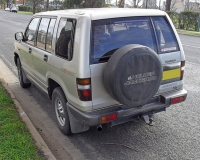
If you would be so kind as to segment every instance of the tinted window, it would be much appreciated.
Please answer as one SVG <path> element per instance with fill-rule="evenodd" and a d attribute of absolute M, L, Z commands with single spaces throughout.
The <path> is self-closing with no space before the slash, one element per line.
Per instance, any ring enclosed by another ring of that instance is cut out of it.
<path fill-rule="evenodd" d="M 73 51 L 73 46 L 74 32 L 75 24 L 75 20 L 70 19 L 66 19 L 62 18 L 60 21 L 57 33 L 56 51 L 56 55 L 63 57 L 63 58 L 71 60 Z"/>
<path fill-rule="evenodd" d="M 46 49 L 47 51 L 51 51 L 52 47 L 52 43 L 53 31 L 56 20 L 57 19 L 51 19 L 48 30 L 47 34 L 46 45 Z"/>
<path fill-rule="evenodd" d="M 157 52 L 156 44 L 152 26 L 150 19 L 151 18 L 145 17 L 132 17 L 128 18 L 118 18 L 114 19 L 98 20 L 92 22 L 92 28 L 91 49 L 91 58 L 92 63 L 103 62 L 108 60 L 109 58 L 117 49 L 129 44 L 140 44 L 149 47 Z"/>
<path fill-rule="evenodd" d="M 26 30 L 25 35 L 25 41 L 30 44 L 34 45 L 35 37 L 36 30 L 38 25 L 39 19 L 40 18 L 36 18 L 32 19 L 32 20 Z"/>
<path fill-rule="evenodd" d="M 42 18 L 40 24 L 38 31 L 37 39 L 37 43 L 36 46 L 40 48 L 45 49 L 45 45 L 46 39 L 47 30 L 49 23 L 50 19 L 48 18 Z"/>
<path fill-rule="evenodd" d="M 172 30 L 172 29 L 165 19 L 164 17 L 154 17 L 152 18 L 155 26 L 158 42 L 159 53 L 162 53 L 175 51 L 179 50 L 178 44 L 175 36 L 173 31 Z"/>

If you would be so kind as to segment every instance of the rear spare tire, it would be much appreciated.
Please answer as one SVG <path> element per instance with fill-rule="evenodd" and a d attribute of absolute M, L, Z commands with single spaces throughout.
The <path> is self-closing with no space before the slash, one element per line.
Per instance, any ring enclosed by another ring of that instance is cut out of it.
<path fill-rule="evenodd" d="M 136 44 L 131 44 L 123 47 L 115 51 L 108 61 L 106 67 L 104 71 L 104 85 L 109 94 L 116 100 L 121 103 L 128 106 L 140 106 L 145 104 L 150 98 L 156 94 L 160 85 L 162 78 L 162 64 L 156 52 L 148 47 Z"/>

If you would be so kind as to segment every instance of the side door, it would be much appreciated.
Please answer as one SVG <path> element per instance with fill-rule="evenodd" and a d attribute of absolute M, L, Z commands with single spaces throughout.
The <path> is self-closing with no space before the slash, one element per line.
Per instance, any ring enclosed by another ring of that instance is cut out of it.
<path fill-rule="evenodd" d="M 38 24 L 40 18 L 36 17 L 31 20 L 27 28 L 26 29 L 24 36 L 24 40 L 21 45 L 20 48 L 20 58 L 22 66 L 28 77 L 28 78 L 33 79 L 34 79 L 34 69 L 32 57 L 32 51 L 34 47 L 35 39 L 36 35 L 36 31 Z"/>
<path fill-rule="evenodd" d="M 48 84 L 47 80 L 50 73 L 49 70 L 49 59 L 51 58 L 52 44 L 53 33 L 56 20 L 56 18 L 52 18 L 42 17 L 38 28 L 37 37 L 34 50 L 33 51 L 33 63 L 35 71 L 35 77 L 36 81 L 40 88 L 44 90 L 45 91 L 47 91 Z"/>

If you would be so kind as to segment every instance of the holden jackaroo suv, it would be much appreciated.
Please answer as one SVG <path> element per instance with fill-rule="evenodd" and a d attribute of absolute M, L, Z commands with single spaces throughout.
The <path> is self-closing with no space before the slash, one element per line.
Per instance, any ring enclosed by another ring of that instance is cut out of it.
<path fill-rule="evenodd" d="M 113 8 L 96 8 L 94 9 L 77 9 L 47 12 L 35 14 L 31 19 L 24 33 L 18 31 L 15 35 L 14 61 L 18 69 L 19 79 L 21 87 L 25 88 L 30 87 L 32 83 L 47 94 L 52 101 L 59 128 L 65 135 L 82 132 L 87 130 L 93 126 L 97 126 L 100 130 L 103 123 L 110 123 L 112 126 L 133 120 L 137 117 L 142 117 L 146 123 L 151 124 L 153 114 L 159 112 L 164 111 L 171 105 L 185 101 L 188 92 L 183 88 L 183 78 L 185 66 L 185 58 L 183 49 L 177 33 L 170 19 L 166 13 L 158 10 Z"/>

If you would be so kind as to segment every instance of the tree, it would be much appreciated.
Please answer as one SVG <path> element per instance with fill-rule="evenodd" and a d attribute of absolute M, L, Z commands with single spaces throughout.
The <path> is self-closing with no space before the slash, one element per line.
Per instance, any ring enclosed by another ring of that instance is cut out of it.
<path fill-rule="evenodd" d="M 80 8 L 81 4 L 82 4 L 83 0 L 64 0 L 63 2 L 63 6 L 66 8 Z"/>
<path fill-rule="evenodd" d="M 49 9 L 49 0 L 47 0 L 46 3 L 46 11 L 50 10 Z"/>
<path fill-rule="evenodd" d="M 133 7 L 134 8 L 138 8 L 139 6 L 139 2 L 140 4 L 141 0 L 129 0 L 129 1 Z"/>
<path fill-rule="evenodd" d="M 172 0 L 166 0 L 165 11 L 170 11 L 171 3 Z"/>
<path fill-rule="evenodd" d="M 7 1 L 4 0 L 0 0 L 0 4 L 3 4 Z"/>
<path fill-rule="evenodd" d="M 83 3 L 83 7 L 86 8 L 95 8 L 102 7 L 102 0 L 85 0 Z"/>
<path fill-rule="evenodd" d="M 1 7 L 5 9 L 5 6 L 6 0 L 0 0 Z"/>
<path fill-rule="evenodd" d="M 124 8 L 125 0 L 119 0 L 118 5 L 119 8 Z"/>
<path fill-rule="evenodd" d="M 96 8 L 101 7 L 105 5 L 105 0 L 64 0 L 63 2 L 63 6 L 66 8 Z"/>
<path fill-rule="evenodd" d="M 33 9 L 33 14 L 37 13 L 36 12 L 36 8 L 39 4 L 43 4 L 44 2 L 44 0 L 30 0 L 30 2 L 32 2 L 33 7 L 32 5 Z"/>
<path fill-rule="evenodd" d="M 104 0 L 106 4 L 110 4 L 111 2 L 111 0 Z"/>
<path fill-rule="evenodd" d="M 171 3 L 170 7 L 170 11 L 176 11 L 177 10 L 176 6 L 177 0 L 172 0 Z"/>

